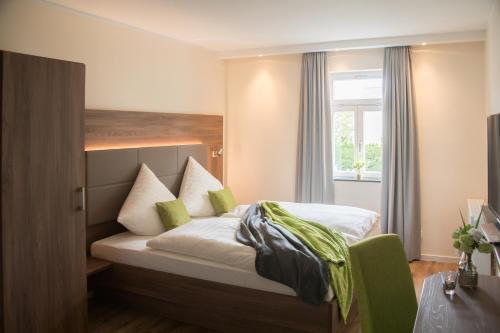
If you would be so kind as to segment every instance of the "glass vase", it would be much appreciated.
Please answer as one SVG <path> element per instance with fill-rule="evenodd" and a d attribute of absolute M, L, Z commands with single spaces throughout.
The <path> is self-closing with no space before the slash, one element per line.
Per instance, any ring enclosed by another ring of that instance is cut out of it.
<path fill-rule="evenodd" d="M 465 252 L 460 252 L 460 257 L 458 265 L 458 271 L 460 272 L 464 269 L 467 262 L 467 256 Z"/>
<path fill-rule="evenodd" d="M 461 268 L 459 274 L 459 285 L 464 288 L 473 288 L 477 287 L 478 283 L 478 275 L 476 267 L 472 261 L 472 253 L 465 253 L 466 258 L 465 262 Z"/>

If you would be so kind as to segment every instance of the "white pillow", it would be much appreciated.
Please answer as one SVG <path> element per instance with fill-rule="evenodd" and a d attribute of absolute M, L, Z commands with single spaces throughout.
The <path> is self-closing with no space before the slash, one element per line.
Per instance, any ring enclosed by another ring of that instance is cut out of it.
<path fill-rule="evenodd" d="M 190 155 L 188 162 L 183 178 L 180 190 L 179 197 L 184 203 L 191 217 L 199 217 L 214 216 L 216 214 L 210 202 L 208 195 L 209 190 L 214 191 L 223 189 L 222 184 L 192 157 Z"/>
<path fill-rule="evenodd" d="M 137 235 L 157 235 L 165 232 L 165 228 L 156 209 L 155 203 L 174 200 L 177 199 L 143 162 L 134 184 L 130 192 L 121 209 L 117 220 L 131 232 Z"/>

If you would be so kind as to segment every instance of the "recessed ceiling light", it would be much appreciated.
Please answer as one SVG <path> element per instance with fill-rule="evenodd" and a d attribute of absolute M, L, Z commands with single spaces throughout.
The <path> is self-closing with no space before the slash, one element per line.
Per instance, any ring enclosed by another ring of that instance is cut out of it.
<path fill-rule="evenodd" d="M 426 46 L 428 44 L 426 42 L 422 42 L 421 44 L 422 46 Z"/>
<path fill-rule="evenodd" d="M 263 54 L 259 54 L 258 57 L 263 57 Z"/>

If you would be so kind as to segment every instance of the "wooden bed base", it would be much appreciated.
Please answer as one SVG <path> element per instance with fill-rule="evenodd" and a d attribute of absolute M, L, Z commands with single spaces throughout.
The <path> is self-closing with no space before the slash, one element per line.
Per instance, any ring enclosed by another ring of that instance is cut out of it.
<path fill-rule="evenodd" d="M 284 295 L 235 286 L 171 274 L 138 267 L 120 264 L 113 264 L 112 268 L 95 276 L 96 296 L 128 304 L 143 310 L 155 312 L 172 319 L 226 332 L 314 332 L 331 333 L 344 332 L 357 314 L 357 305 L 353 301 L 347 324 L 341 319 L 338 306 L 335 299 L 318 306 L 306 304 L 297 297 Z"/>

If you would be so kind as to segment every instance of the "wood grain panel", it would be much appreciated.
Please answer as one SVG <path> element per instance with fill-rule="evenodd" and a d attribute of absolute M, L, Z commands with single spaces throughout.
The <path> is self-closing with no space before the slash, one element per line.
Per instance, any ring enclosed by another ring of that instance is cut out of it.
<path fill-rule="evenodd" d="M 217 151 L 223 147 L 223 117 L 218 115 L 206 115 L 163 113 L 97 110 L 85 110 L 85 150 L 98 150 L 118 148 L 125 148 L 159 146 L 203 143 L 209 145 L 209 155 L 213 151 Z M 223 156 L 213 158 L 208 155 L 208 170 L 222 181 L 223 175 Z"/>
<path fill-rule="evenodd" d="M 101 273 L 97 278 L 97 295 L 118 301 L 122 304 L 126 303 L 144 310 L 161 313 L 169 318 L 226 332 L 320 332 L 327 333 L 344 331 L 346 327 L 340 318 L 339 311 L 336 301 L 326 302 L 319 306 L 306 304 L 297 297 L 278 294 L 208 281 L 126 265 L 114 263 L 111 269 Z M 349 324 L 357 314 L 357 304 L 354 302 L 349 317 Z"/>
<path fill-rule="evenodd" d="M 4 308 L 4 295 L 3 288 L 4 284 L 3 279 L 4 272 L 3 247 L 4 246 L 0 246 L 0 333 L 2 333 L 5 331 Z M 4 53 L 0 51 L 0 107 L 3 115 L 3 88 L 4 74 L 3 75 L 4 60 L 3 62 Z M 3 223 L 1 218 L 0 220 L 0 239 L 3 245 L 3 234 L 4 236 L 3 227 Z M 0 124 L 3 129 L 3 116 L 0 116 Z M 1 207 L 2 205 L 0 203 L 0 217 L 3 218 L 2 208 Z M 0 155 L 2 154 L 1 149 L 1 143 L 0 146 Z M 3 167 L 3 160 L 2 163 L 0 167 Z"/>
<path fill-rule="evenodd" d="M 84 133 L 83 129 L 85 68 L 83 64 L 5 52 L 2 61 L 2 87 L 1 180 L 1 213 L 3 277 L 3 324 L 5 332 L 84 332 L 86 325 L 85 221 L 83 212 L 77 210 L 77 188 L 84 186 Z"/>
<path fill-rule="evenodd" d="M 452 297 L 448 296 L 443 293 L 441 278 L 438 274 L 425 278 L 421 300 L 413 332 L 417 333 L 452 332 L 459 333 L 463 332 L 486 333 L 498 332 L 500 327 L 500 278 L 492 276 L 480 275 L 478 287 L 473 289 L 461 288 L 459 285 L 456 289 L 456 294 Z"/>
<path fill-rule="evenodd" d="M 90 257 L 87 257 L 87 277 L 93 275 L 111 268 L 112 264 L 112 262 L 92 257 L 88 256 Z"/>

